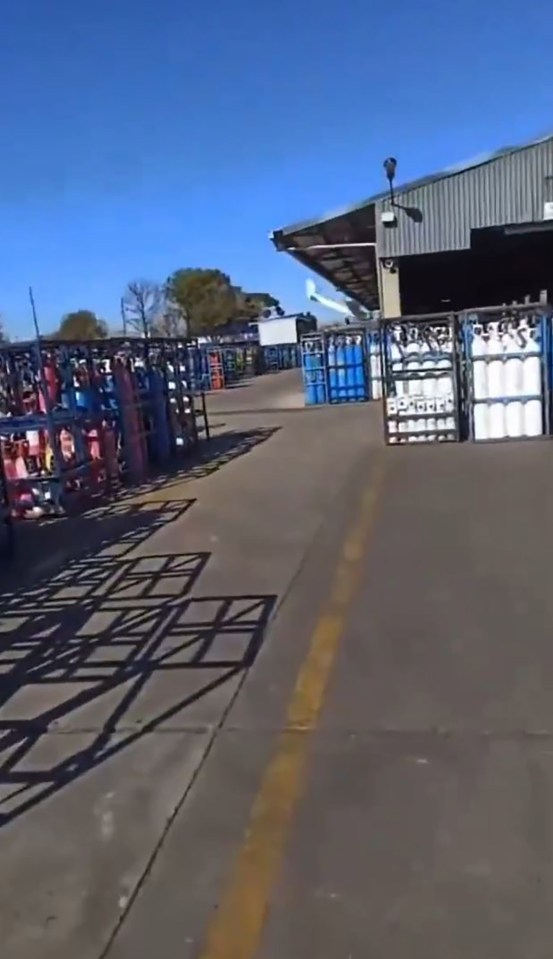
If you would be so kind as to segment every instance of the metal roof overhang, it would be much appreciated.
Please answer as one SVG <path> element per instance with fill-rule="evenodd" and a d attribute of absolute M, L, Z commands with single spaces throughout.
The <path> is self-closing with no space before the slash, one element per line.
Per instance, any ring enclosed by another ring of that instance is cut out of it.
<path fill-rule="evenodd" d="M 375 208 L 373 202 L 333 214 L 318 221 L 306 222 L 274 231 L 270 238 L 279 252 L 285 252 L 330 283 L 347 296 L 371 310 L 379 308 L 378 281 L 376 254 Z"/>

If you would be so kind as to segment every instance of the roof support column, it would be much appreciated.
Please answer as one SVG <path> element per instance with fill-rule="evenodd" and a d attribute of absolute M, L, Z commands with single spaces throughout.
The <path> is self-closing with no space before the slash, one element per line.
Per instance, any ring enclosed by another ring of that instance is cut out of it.
<path fill-rule="evenodd" d="M 379 289 L 381 314 L 384 319 L 396 317 L 401 315 L 400 281 L 399 272 L 399 263 L 397 259 L 381 258 L 378 261 Z"/>

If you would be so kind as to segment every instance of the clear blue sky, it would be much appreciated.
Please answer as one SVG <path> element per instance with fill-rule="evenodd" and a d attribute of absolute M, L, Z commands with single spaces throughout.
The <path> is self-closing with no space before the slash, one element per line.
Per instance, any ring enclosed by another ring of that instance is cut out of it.
<path fill-rule="evenodd" d="M 382 187 L 382 159 L 391 153 L 399 159 L 398 183 L 488 150 L 553 130 L 551 42 L 553 7 L 549 0 L 491 0 L 487 3 L 401 0 L 376 4 L 367 0 L 307 0 L 190 2 L 183 0 L 5 0 L 0 31 L 0 307 L 12 335 L 30 334 L 26 286 L 33 283 L 43 329 L 52 329 L 66 310 L 89 307 L 116 324 L 121 290 L 135 276 L 162 280 L 180 266 L 214 266 L 229 272 L 236 283 L 278 295 L 287 309 L 303 309 L 306 271 L 273 249 L 267 238 L 270 230 L 364 198 Z"/>

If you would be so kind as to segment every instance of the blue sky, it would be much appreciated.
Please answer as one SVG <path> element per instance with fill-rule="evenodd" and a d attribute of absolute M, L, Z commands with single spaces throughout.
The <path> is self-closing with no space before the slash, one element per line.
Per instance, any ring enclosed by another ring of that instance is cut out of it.
<path fill-rule="evenodd" d="M 553 91 L 550 42 L 553 8 L 546 0 L 445 3 L 429 0 L 419 6 L 410 0 L 376 4 L 366 0 L 285 0 L 264 4 L 257 0 L 193 3 L 187 0 L 5 0 L 0 33 L 0 309 L 12 335 L 30 334 L 27 286 L 33 284 L 42 328 L 53 329 L 64 312 L 83 306 L 117 324 L 119 298 L 127 280 L 138 277 L 163 280 L 175 267 L 214 266 L 229 272 L 236 283 L 279 296 L 287 309 L 305 309 L 304 284 L 307 272 L 272 247 L 267 238 L 271 230 L 358 200 L 382 188 L 382 159 L 391 153 L 398 158 L 398 183 L 494 148 L 553 130 Z"/>

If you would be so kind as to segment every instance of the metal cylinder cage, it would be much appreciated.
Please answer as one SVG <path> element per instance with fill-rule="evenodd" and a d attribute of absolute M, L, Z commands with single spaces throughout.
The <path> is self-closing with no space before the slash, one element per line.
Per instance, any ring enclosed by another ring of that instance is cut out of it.
<path fill-rule="evenodd" d="M 205 395 L 258 375 L 298 367 L 301 361 L 299 343 L 263 347 L 249 340 L 201 342 L 194 339 L 153 338 L 110 338 L 88 342 L 73 342 L 42 338 L 38 341 L 0 345 L 0 556 L 10 555 L 13 545 L 14 520 L 62 514 L 83 507 L 103 494 L 117 492 L 122 485 L 139 485 L 153 469 L 162 469 L 190 453 L 203 440 L 210 439 Z"/>
<path fill-rule="evenodd" d="M 302 337 L 302 362 L 306 406 L 382 399 L 385 442 L 389 444 L 509 440 L 551 435 L 552 420 L 553 342 L 551 309 L 541 303 L 477 309 L 460 313 L 443 313 L 402 317 L 374 322 L 369 326 L 343 327 Z"/>
<path fill-rule="evenodd" d="M 204 394 L 194 375 L 196 345 L 185 341 L 108 339 L 89 343 L 76 343 L 42 340 L 38 343 L 3 345 L 0 351 L 0 445 L 2 516 L 7 527 L 14 518 L 63 514 L 69 506 L 117 489 L 123 483 L 137 484 L 144 480 L 151 467 L 165 467 L 170 461 L 195 449 L 201 437 L 210 437 Z M 11 545 L 11 534 L 3 538 Z"/>

